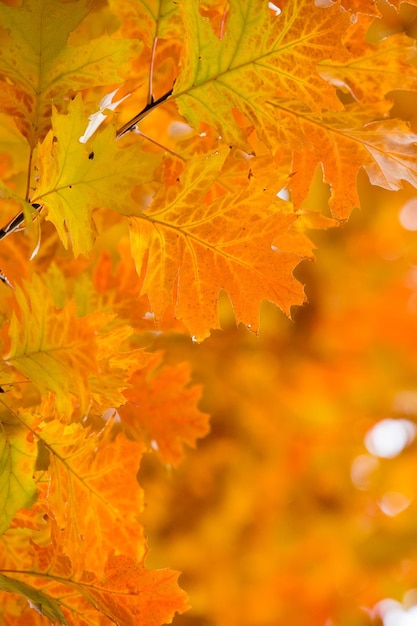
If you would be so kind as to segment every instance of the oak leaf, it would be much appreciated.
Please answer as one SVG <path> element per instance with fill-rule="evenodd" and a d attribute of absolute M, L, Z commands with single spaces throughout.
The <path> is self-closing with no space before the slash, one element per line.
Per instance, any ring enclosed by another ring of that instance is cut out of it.
<path fill-rule="evenodd" d="M 48 450 L 50 459 L 48 475 L 48 504 L 61 531 L 60 544 L 63 554 L 69 557 L 74 574 L 79 577 L 84 570 L 101 572 L 109 555 L 114 553 L 129 555 L 134 559 L 139 559 L 143 556 L 145 542 L 139 520 L 143 504 L 143 495 L 136 478 L 143 447 L 142 443 L 130 441 L 120 432 L 117 436 L 112 433 L 113 424 L 110 420 L 101 433 L 96 433 L 77 424 L 66 426 L 54 421 L 41 426 L 38 436 Z"/>
<path fill-rule="evenodd" d="M 202 158 L 194 158 L 183 171 L 180 183 L 158 193 L 143 217 L 131 217 L 132 252 L 140 274 L 145 270 L 142 293 L 148 295 L 152 309 L 157 319 L 161 319 L 170 302 L 174 300 L 176 317 L 185 322 L 191 334 L 200 340 L 207 336 L 211 328 L 219 328 L 217 308 L 219 294 L 222 289 L 226 290 L 232 301 L 238 321 L 250 326 L 256 331 L 258 327 L 259 303 L 264 299 L 271 300 L 289 314 L 291 305 L 303 302 L 303 290 L 291 273 L 302 257 L 285 248 L 285 234 L 296 218 L 283 201 L 279 200 L 273 191 L 264 189 L 250 180 L 246 188 L 236 193 L 227 194 L 210 203 L 205 202 L 205 195 L 223 169 L 228 151 L 224 151 Z M 273 248 L 274 240 L 280 238 L 280 250 Z"/>
<path fill-rule="evenodd" d="M 302 201 L 307 196 L 309 187 L 317 167 L 322 165 L 324 182 L 329 183 L 331 188 L 330 206 L 334 217 L 345 219 L 349 216 L 351 209 L 359 204 L 356 181 L 359 170 L 363 166 L 372 183 L 391 190 L 401 189 L 403 180 L 413 185 L 417 185 L 417 135 L 410 132 L 406 123 L 400 120 L 389 119 L 371 122 L 369 114 L 365 107 L 358 108 L 353 104 L 349 111 L 323 114 L 319 117 L 301 106 L 297 111 L 295 103 L 280 103 L 275 105 L 292 121 L 294 132 L 294 147 L 302 133 L 304 137 L 304 147 L 300 143 L 293 155 L 293 175 L 289 184 L 295 208 L 299 208 Z"/>
<path fill-rule="evenodd" d="M 330 59 L 319 63 L 318 72 L 329 82 L 333 83 L 337 87 L 350 94 L 353 99 L 364 104 L 372 104 L 375 118 L 379 116 L 387 115 L 393 104 L 390 95 L 393 90 L 415 90 L 417 86 L 417 71 L 413 58 L 415 51 L 414 42 L 404 34 L 398 34 L 384 39 L 377 43 L 372 43 L 367 40 L 367 32 L 372 22 L 370 17 L 361 14 L 347 31 L 344 40 L 344 44 L 352 54 L 344 63 Z"/>
<path fill-rule="evenodd" d="M 179 573 L 171 570 L 147 570 L 143 562 L 137 563 L 128 557 L 115 555 L 108 558 L 104 574 L 100 579 L 87 580 L 83 593 L 95 607 L 112 621 L 123 626 L 135 626 L 141 623 L 151 626 L 158 626 L 172 622 L 175 612 L 182 613 L 189 608 L 186 598 L 186 594 L 178 588 L 177 581 Z"/>
<path fill-rule="evenodd" d="M 160 364 L 160 357 L 156 357 L 146 369 L 137 371 L 130 379 L 130 387 L 125 393 L 128 402 L 119 410 L 123 424 L 127 427 L 127 431 L 137 439 L 145 439 L 157 452 L 164 463 L 177 466 L 184 456 L 184 443 L 195 448 L 197 438 L 205 436 L 209 432 L 208 415 L 198 410 L 197 406 L 201 393 L 201 387 L 196 385 L 188 386 L 190 378 L 190 369 L 187 363 L 181 363 L 176 365 Z"/>
<path fill-rule="evenodd" d="M 8 330 L 10 341 L 10 348 L 4 356 L 3 370 L 11 366 L 35 384 L 42 393 L 46 394 L 50 391 L 55 394 L 57 410 L 70 417 L 76 405 L 82 413 L 86 412 L 90 399 L 88 377 L 97 372 L 97 345 L 95 339 L 95 332 L 107 322 L 100 314 L 82 319 L 77 319 L 74 301 L 68 301 L 63 309 L 57 309 L 54 305 L 51 294 L 38 276 L 34 276 L 31 283 L 24 289 L 16 287 L 16 309 L 12 314 Z"/>
<path fill-rule="evenodd" d="M 119 19 L 121 23 L 121 31 L 125 37 L 137 37 L 139 34 L 146 46 L 152 48 L 156 39 L 169 39 L 181 37 L 182 31 L 182 25 L 178 7 L 175 3 L 170 2 L 170 0 L 144 0 L 139 4 L 133 0 L 110 0 L 109 5 L 111 10 Z"/>
<path fill-rule="evenodd" d="M 108 625 L 115 623 L 121 626 L 134 626 L 138 623 L 154 626 L 171 623 L 175 612 L 181 613 L 187 609 L 186 594 L 177 586 L 178 572 L 167 569 L 151 570 L 144 566 L 147 552 L 142 559 L 112 553 L 104 562 L 103 567 L 83 571 L 77 577 L 72 570 L 69 558 L 62 553 L 63 547 L 60 537 L 61 533 L 53 516 L 44 513 L 43 520 L 47 519 L 51 532 L 50 541 L 41 546 L 35 542 L 41 539 L 36 535 L 32 538 L 20 527 L 18 537 L 20 552 L 16 551 L 14 564 L 8 559 L 6 576 L 0 574 L 0 591 L 8 592 L 2 599 L 0 614 L 11 626 L 23 622 L 31 626 L 40 626 L 45 624 L 44 616 L 59 624 L 83 626 Z M 5 566 L 0 558 L 1 567 Z"/>
<path fill-rule="evenodd" d="M 280 122 L 275 115 L 265 107 L 265 101 L 274 98 L 295 98 L 317 112 L 322 109 L 339 110 L 342 106 L 333 87 L 325 82 L 318 73 L 317 64 L 328 58 L 345 58 L 347 54 L 340 45 L 341 38 L 349 24 L 349 15 L 336 4 L 324 9 L 300 0 L 289 0 L 278 15 L 272 15 L 267 3 L 260 0 L 231 1 L 225 36 L 220 40 L 212 31 L 208 20 L 202 17 L 195 2 L 186 0 L 182 5 L 186 37 L 181 72 L 175 84 L 173 95 L 177 100 L 180 113 L 198 130 L 202 120 L 211 124 L 226 142 L 248 152 L 252 150 L 245 133 L 237 124 L 233 113 L 234 109 L 243 113 L 255 127 L 258 134 L 267 146 L 277 148 L 279 141 L 276 129 Z"/>
<path fill-rule="evenodd" d="M 155 170 L 161 158 L 154 154 L 142 151 L 140 144 L 120 149 L 115 142 L 115 133 L 111 126 L 97 135 L 88 149 L 79 140 L 87 126 L 82 99 L 79 95 L 69 106 L 67 115 L 63 115 L 54 110 L 52 117 L 52 129 L 38 149 L 40 182 L 32 201 L 47 205 L 48 212 L 47 217 L 56 227 L 61 240 L 66 248 L 70 240 L 75 255 L 90 253 L 96 232 L 92 217 L 92 210 L 97 207 L 111 209 L 127 215 L 138 213 L 142 209 L 133 201 L 132 190 L 137 185 L 144 185 L 153 180 Z"/>
<path fill-rule="evenodd" d="M 68 46 L 68 37 L 90 11 L 89 3 L 84 0 L 74 3 L 51 0 L 24 0 L 20 7 L 8 7 L 3 2 L 0 6 L 0 87 L 0 108 L 14 118 L 19 129 L 34 149 L 38 138 L 43 138 L 50 126 L 51 101 L 57 106 L 63 106 L 63 96 L 71 90 L 79 90 L 89 87 L 116 83 L 122 81 L 118 69 L 122 63 L 138 50 L 138 43 L 101 37 L 82 46 Z"/>

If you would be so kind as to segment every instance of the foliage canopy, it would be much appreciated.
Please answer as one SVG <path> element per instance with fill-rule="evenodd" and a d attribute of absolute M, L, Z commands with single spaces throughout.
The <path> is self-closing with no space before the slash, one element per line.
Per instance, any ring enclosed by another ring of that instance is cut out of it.
<path fill-rule="evenodd" d="M 416 49 L 417 1 L 216 0 L 0 0 L 0 206 L 4 225 L 0 232 L 0 533 L 0 614 L 4 624 L 159 626 L 174 620 L 179 625 L 370 624 L 384 614 L 375 604 L 385 596 L 407 591 L 415 578 L 415 487 L 409 479 L 417 414 L 414 340 L 417 323 L 414 226 L 401 227 L 397 212 L 413 205 L 417 186 Z M 386 466 L 376 448 L 364 448 L 364 435 L 389 412 L 408 430 L 407 451 Z M 176 580 L 182 570 L 189 599 Z"/>

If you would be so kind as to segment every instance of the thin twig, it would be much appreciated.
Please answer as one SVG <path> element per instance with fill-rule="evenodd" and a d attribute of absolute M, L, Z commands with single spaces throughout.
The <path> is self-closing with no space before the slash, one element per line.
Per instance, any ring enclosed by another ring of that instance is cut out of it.
<path fill-rule="evenodd" d="M 134 129 L 135 126 L 150 113 L 153 109 L 157 107 L 167 100 L 171 95 L 174 89 L 171 89 L 157 100 L 153 100 L 142 109 L 139 113 L 117 130 L 116 135 L 116 139 L 118 139 L 128 132 Z"/>
<path fill-rule="evenodd" d="M 23 211 L 21 211 L 13 218 L 2 228 L 0 228 L 0 240 L 4 239 L 5 237 L 18 229 L 24 221 L 25 217 Z M 39 211 L 43 208 L 43 205 L 34 202 L 31 206 L 36 210 Z"/>

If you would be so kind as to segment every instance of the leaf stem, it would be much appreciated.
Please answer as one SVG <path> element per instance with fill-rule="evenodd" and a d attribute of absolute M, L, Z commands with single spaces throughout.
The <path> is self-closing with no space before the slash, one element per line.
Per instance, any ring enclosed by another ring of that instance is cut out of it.
<path fill-rule="evenodd" d="M 153 76 L 155 57 L 156 50 L 158 39 L 155 35 L 152 48 L 150 64 L 149 79 L 148 93 L 147 104 L 148 106 L 152 104 L 153 102 Z"/>
<path fill-rule="evenodd" d="M 183 156 L 171 149 L 157 141 L 151 137 L 138 130 L 137 133 L 141 136 L 146 140 L 162 149 L 163 150 L 175 156 L 183 161 L 187 161 L 186 160 Z"/>
<path fill-rule="evenodd" d="M 30 150 L 28 162 L 27 177 L 26 191 L 25 198 L 27 202 L 29 202 L 30 192 L 30 186 L 31 172 L 32 164 L 33 152 L 33 148 L 31 145 Z"/>

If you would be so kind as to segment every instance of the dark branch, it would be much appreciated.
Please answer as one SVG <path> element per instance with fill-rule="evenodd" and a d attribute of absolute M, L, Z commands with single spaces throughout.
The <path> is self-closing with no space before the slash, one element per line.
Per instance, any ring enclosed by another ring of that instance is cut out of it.
<path fill-rule="evenodd" d="M 150 111 L 158 106 L 168 99 L 171 95 L 174 89 L 172 89 L 156 100 L 152 99 L 138 114 L 126 123 L 117 131 L 116 135 L 116 139 L 118 139 L 125 134 L 133 129 Z"/>
<path fill-rule="evenodd" d="M 8 235 L 17 230 L 24 221 L 25 217 L 23 211 L 21 211 L 13 218 L 2 228 L 0 228 L 0 240 L 4 239 Z M 36 210 L 40 210 L 43 206 L 37 203 L 33 203 L 31 206 Z"/>

